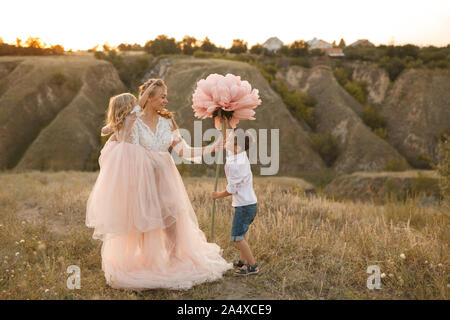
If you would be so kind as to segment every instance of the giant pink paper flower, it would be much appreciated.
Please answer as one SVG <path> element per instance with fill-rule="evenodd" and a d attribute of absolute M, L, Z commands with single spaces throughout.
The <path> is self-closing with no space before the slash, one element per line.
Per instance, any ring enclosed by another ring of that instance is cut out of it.
<path fill-rule="evenodd" d="M 251 86 L 248 81 L 241 81 L 240 76 L 236 76 L 228 73 L 225 77 L 219 74 L 210 74 L 206 79 L 202 79 L 197 83 L 197 87 L 193 95 L 193 107 L 196 117 L 202 119 L 214 117 L 215 125 L 216 129 L 222 130 L 222 117 L 228 117 L 231 128 L 235 128 L 237 124 L 240 120 L 256 120 L 253 116 L 255 113 L 254 108 L 261 104 L 259 97 L 259 90 L 255 89 L 252 90 Z"/>

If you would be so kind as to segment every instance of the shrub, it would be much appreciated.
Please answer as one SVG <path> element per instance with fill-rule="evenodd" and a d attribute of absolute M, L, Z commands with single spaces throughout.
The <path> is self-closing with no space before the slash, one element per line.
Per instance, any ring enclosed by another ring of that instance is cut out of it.
<path fill-rule="evenodd" d="M 291 57 L 290 64 L 292 65 L 296 65 L 301 66 L 306 68 L 310 68 L 311 66 L 311 64 L 308 58 L 306 57 L 293 57 L 292 59 Z"/>
<path fill-rule="evenodd" d="M 198 50 L 194 52 L 193 56 L 197 58 L 211 58 L 215 55 L 213 54 L 215 53 L 206 51 Z"/>
<path fill-rule="evenodd" d="M 366 101 L 366 95 L 365 91 L 362 86 L 358 83 L 354 82 L 347 82 L 344 86 L 345 90 L 351 95 L 359 102 L 363 105 Z"/>
<path fill-rule="evenodd" d="M 65 75 L 61 72 L 54 72 L 52 76 L 52 83 L 53 83 L 59 86 L 63 84 L 67 79 Z"/>
<path fill-rule="evenodd" d="M 262 68 L 263 70 L 269 74 L 274 78 L 278 70 L 276 66 L 276 65 L 271 64 L 269 65 L 264 65 Z"/>
<path fill-rule="evenodd" d="M 353 68 L 341 67 L 337 67 L 333 72 L 336 79 L 340 85 L 344 87 L 345 86 L 347 82 L 351 81 L 352 78 Z"/>
<path fill-rule="evenodd" d="M 384 168 L 385 171 L 404 171 L 408 169 L 408 165 L 406 161 L 404 159 L 400 158 L 392 158 L 386 162 Z"/>
<path fill-rule="evenodd" d="M 329 130 L 324 134 L 312 134 L 311 139 L 312 144 L 312 148 L 320 155 L 329 168 L 334 163 L 337 158 L 339 154 L 339 150 L 338 143 L 337 139 L 333 137 Z"/>
<path fill-rule="evenodd" d="M 265 71 L 264 68 L 261 68 L 260 71 L 263 76 L 265 79 L 269 84 L 271 83 L 273 79 L 272 75 Z"/>
<path fill-rule="evenodd" d="M 373 130 L 374 135 L 375 134 L 384 140 L 386 140 L 387 136 L 387 130 L 384 128 L 377 128 Z"/>
<path fill-rule="evenodd" d="M 386 125 L 386 120 L 379 114 L 378 110 L 371 106 L 367 104 L 364 109 L 362 115 L 362 119 L 365 124 L 374 130 L 375 130 L 379 128 L 384 128 Z"/>
<path fill-rule="evenodd" d="M 405 68 L 406 66 L 404 61 L 397 57 L 389 58 L 391 57 L 384 57 L 379 61 L 379 66 L 385 69 L 388 73 L 389 77 L 391 81 L 395 81 L 396 79 Z"/>
<path fill-rule="evenodd" d="M 379 48 L 373 47 L 347 47 L 343 49 L 346 59 L 354 60 L 373 61 L 378 61 L 380 57 L 384 53 Z"/>
<path fill-rule="evenodd" d="M 416 167 L 422 169 L 432 169 L 432 165 L 434 164 L 431 158 L 427 155 L 422 153 L 422 154 L 419 155 L 417 159 L 417 163 Z"/>
<path fill-rule="evenodd" d="M 287 87 L 285 83 L 280 79 L 274 89 L 280 94 L 284 102 L 295 116 L 295 117 L 299 119 L 303 119 L 311 128 L 315 128 L 316 124 L 313 112 L 316 101 L 313 97 L 308 96 L 305 92 L 295 92 L 297 91 L 290 92 Z"/>
<path fill-rule="evenodd" d="M 353 68 L 347 67 L 339 66 L 334 69 L 333 73 L 336 79 L 341 86 L 343 86 L 346 91 L 359 102 L 362 104 L 366 103 L 368 93 L 367 84 L 365 81 L 352 81 Z"/>
<path fill-rule="evenodd" d="M 429 195 L 435 194 L 437 189 L 439 189 L 438 182 L 437 180 L 426 176 L 419 172 L 418 177 L 413 180 L 411 188 L 412 188 L 412 192 L 415 196 L 416 195 L 422 194 Z"/>

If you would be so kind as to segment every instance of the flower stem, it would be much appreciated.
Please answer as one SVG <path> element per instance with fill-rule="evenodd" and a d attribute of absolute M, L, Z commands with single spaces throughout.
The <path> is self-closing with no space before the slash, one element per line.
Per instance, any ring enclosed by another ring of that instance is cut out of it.
<path fill-rule="evenodd" d="M 216 199 L 213 199 L 212 213 L 211 228 L 211 240 L 213 240 L 214 236 L 214 223 L 215 207 L 216 209 L 215 203 Z M 214 191 L 216 192 L 217 190 L 219 174 L 220 165 L 218 161 L 216 164 L 216 171 L 215 180 Z M 225 119 L 223 116 L 222 121 L 222 139 L 225 139 Z M 218 155 L 220 154 L 219 151 L 216 160 L 218 160 Z"/>

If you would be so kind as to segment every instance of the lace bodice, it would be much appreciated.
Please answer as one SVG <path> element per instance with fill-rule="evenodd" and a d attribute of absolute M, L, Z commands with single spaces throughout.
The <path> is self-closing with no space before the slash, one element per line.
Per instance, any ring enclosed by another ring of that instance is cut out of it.
<path fill-rule="evenodd" d="M 171 120 L 161 116 L 157 116 L 159 117 L 158 122 L 156 126 L 155 132 L 152 132 L 150 128 L 145 124 L 143 120 L 139 118 L 137 118 L 133 125 L 130 135 L 130 142 L 136 145 L 139 145 L 149 150 L 164 152 L 168 150 L 171 145 L 173 141 L 172 134 L 172 128 Z"/>
<path fill-rule="evenodd" d="M 140 118 L 141 112 L 141 108 L 137 105 L 129 115 L 125 119 L 123 127 L 116 132 L 108 126 L 102 128 L 102 135 L 107 135 L 114 132 L 110 139 L 120 142 L 126 142 L 141 146 L 148 150 L 155 151 L 162 153 L 168 152 L 168 148 L 172 146 L 174 151 L 182 158 L 198 163 L 202 163 L 202 156 L 221 149 L 222 141 L 221 136 L 212 143 L 205 147 L 192 147 L 186 144 L 178 129 L 174 129 L 174 125 L 172 120 L 158 115 L 158 122 L 153 133 L 146 123 Z"/>

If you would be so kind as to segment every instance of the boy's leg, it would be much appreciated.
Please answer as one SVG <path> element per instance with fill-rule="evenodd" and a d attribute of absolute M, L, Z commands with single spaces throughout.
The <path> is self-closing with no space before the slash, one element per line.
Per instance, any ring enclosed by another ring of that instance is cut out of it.
<path fill-rule="evenodd" d="M 247 259 L 244 257 L 242 249 L 241 251 L 238 244 L 238 242 L 236 242 L 236 245 L 239 250 L 240 256 L 240 261 L 242 261 L 244 263 L 248 263 Z"/>
<path fill-rule="evenodd" d="M 235 242 L 236 247 L 239 249 L 240 257 L 240 261 L 245 262 L 243 263 L 248 263 L 247 259 L 246 258 L 243 254 L 243 252 L 244 251 L 240 250 L 238 243 L 239 242 Z M 245 240 L 246 240 L 245 236 L 244 239 Z"/>
<path fill-rule="evenodd" d="M 249 247 L 247 242 L 244 237 L 244 239 L 241 241 L 236 242 L 236 246 L 239 248 L 241 257 L 243 262 L 252 265 L 254 265 L 256 262 Z"/>

